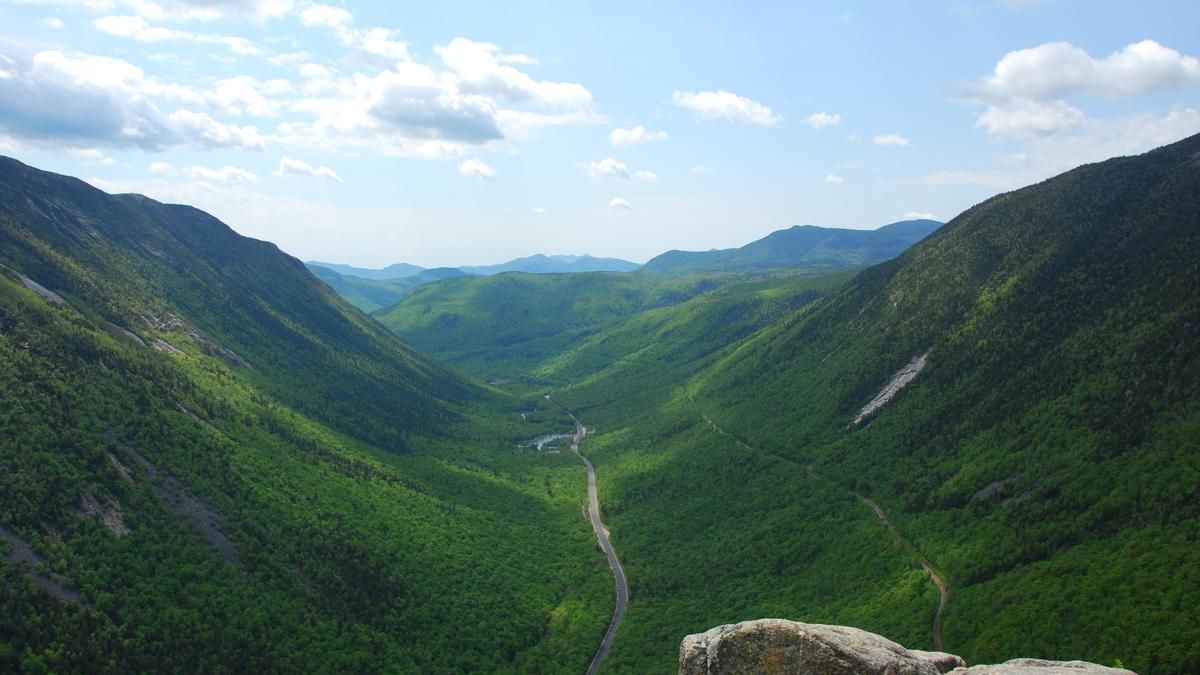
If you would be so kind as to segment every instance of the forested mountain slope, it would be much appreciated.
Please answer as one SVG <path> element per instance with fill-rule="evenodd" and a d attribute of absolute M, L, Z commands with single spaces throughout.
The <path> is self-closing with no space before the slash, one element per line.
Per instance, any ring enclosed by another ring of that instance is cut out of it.
<path fill-rule="evenodd" d="M 420 356 L 334 294 L 294 260 L 269 244 L 240 237 L 207 214 L 130 195 L 109 196 L 78 181 L 0 159 L 0 608 L 0 671 L 137 672 L 303 672 L 583 670 L 603 630 L 612 598 L 592 536 L 578 510 L 584 486 L 581 468 L 566 457 L 515 450 L 516 442 L 571 425 L 559 413 L 486 390 Z"/>
<path fill-rule="evenodd" d="M 1193 672 L 1200 662 L 1200 321 L 1200 136 L 1146 154 L 1085 166 L 1037 185 L 995 197 L 967 211 L 897 259 L 866 270 L 839 290 L 744 340 L 717 364 L 685 382 L 643 381 L 635 406 L 611 393 L 623 384 L 598 380 L 555 395 L 600 428 L 591 450 L 615 544 L 622 553 L 633 599 L 610 659 L 616 673 L 667 667 L 676 636 L 722 623 L 767 616 L 856 625 L 928 649 L 938 596 L 919 564 L 923 556 L 951 583 L 943 630 L 946 647 L 975 663 L 1022 655 L 1120 661 L 1140 672 Z M 897 527 L 894 536 L 857 496 L 873 499 Z M 866 408 L 891 381 L 895 395 L 873 411 Z M 908 367 L 910 381 L 893 377 Z"/>
<path fill-rule="evenodd" d="M 395 306 L 376 312 L 373 316 L 408 343 L 454 367 L 491 381 L 506 381 L 528 375 L 547 360 L 569 352 L 578 342 L 610 325 L 647 309 L 672 305 L 718 287 L 721 281 L 711 278 L 646 278 L 636 274 L 599 272 L 564 274 L 507 273 L 492 276 L 455 278 L 419 287 Z"/>

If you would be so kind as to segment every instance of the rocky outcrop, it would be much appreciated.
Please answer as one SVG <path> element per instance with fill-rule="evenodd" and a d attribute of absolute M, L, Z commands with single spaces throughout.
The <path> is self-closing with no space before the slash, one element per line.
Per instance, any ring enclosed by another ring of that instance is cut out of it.
<path fill-rule="evenodd" d="M 905 387 L 914 380 L 927 364 L 930 351 L 914 356 L 912 360 L 898 371 L 867 405 L 862 408 L 850 426 L 858 426 L 888 403 Z"/>
<path fill-rule="evenodd" d="M 876 634 L 845 626 L 809 624 L 777 619 L 765 619 L 716 627 L 706 632 L 687 636 L 680 645 L 679 675 L 745 675 L 761 673 L 780 675 L 939 675 L 945 673 L 979 675 L 1134 675 L 1131 671 L 1106 667 L 1078 661 L 1058 662 L 1033 659 L 1015 659 L 999 665 L 983 665 L 967 668 L 962 658 L 946 653 L 909 650 Z"/>
<path fill-rule="evenodd" d="M 956 675 L 968 674 L 973 675 L 1134 675 L 1132 671 L 1118 668 L 1112 668 L 1081 661 L 1072 661 L 1066 662 L 1035 659 L 1013 659 L 1002 664 L 994 665 L 981 665 L 968 668 L 960 668 L 951 672 Z"/>
<path fill-rule="evenodd" d="M 765 619 L 716 627 L 706 632 L 685 637 L 680 648 L 680 675 L 732 675 L 756 673 L 819 673 L 831 675 L 941 675 L 966 664 L 961 658 L 949 654 L 908 650 L 896 643 L 874 634 L 851 627 L 802 623 L 777 619 Z"/>

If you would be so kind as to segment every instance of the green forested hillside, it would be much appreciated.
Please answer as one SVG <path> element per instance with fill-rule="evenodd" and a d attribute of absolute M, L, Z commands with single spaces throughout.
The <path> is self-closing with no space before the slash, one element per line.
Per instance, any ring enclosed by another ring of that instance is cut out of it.
<path fill-rule="evenodd" d="M 733 346 L 715 365 L 679 383 L 642 379 L 638 397 L 611 395 L 628 384 L 600 379 L 555 395 L 599 427 L 591 449 L 608 521 L 632 587 L 630 609 L 609 659 L 612 673 L 669 669 L 679 636 L 725 622 L 770 616 L 857 625 L 919 648 L 930 648 L 937 593 L 920 568 L 918 552 L 951 583 L 944 623 L 945 648 L 978 663 L 1022 656 L 1122 662 L 1140 672 L 1193 672 L 1200 658 L 1200 344 L 1200 136 L 1147 154 L 1086 166 L 1043 183 L 994 198 L 968 211 L 892 262 L 868 269 L 831 294 Z M 924 354 L 926 366 L 892 400 L 856 424 L 861 411 L 900 369 Z M 856 495 L 876 501 L 898 529 L 894 536 Z"/>
<path fill-rule="evenodd" d="M 568 352 L 582 340 L 611 324 L 646 309 L 675 304 L 717 287 L 720 281 L 710 278 L 646 279 L 634 274 L 600 272 L 575 274 L 506 273 L 492 276 L 455 278 L 423 286 L 395 306 L 376 313 L 374 317 L 406 341 L 443 362 L 488 380 L 513 384 L 512 379 L 527 376 L 546 360 Z"/>
<path fill-rule="evenodd" d="M 420 356 L 344 302 L 271 244 L 242 238 L 202 212 L 131 196 L 108 196 L 77 181 L 0 160 L 0 530 L 0 672 L 395 672 L 583 670 L 612 605 L 602 560 L 579 508 L 584 490 L 582 469 L 567 457 L 516 449 L 517 442 L 570 425 L 560 412 L 483 389 Z"/>

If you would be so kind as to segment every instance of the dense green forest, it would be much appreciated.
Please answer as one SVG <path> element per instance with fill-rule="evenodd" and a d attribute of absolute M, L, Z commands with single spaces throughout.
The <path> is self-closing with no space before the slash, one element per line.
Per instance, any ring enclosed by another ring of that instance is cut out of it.
<path fill-rule="evenodd" d="M 917 649 L 931 649 L 939 594 L 922 565 L 926 560 L 951 586 L 942 626 L 945 648 L 976 664 L 1023 656 L 1122 663 L 1147 674 L 1196 672 L 1200 663 L 1200 145 L 1200 135 L 1144 155 L 1091 165 L 979 204 L 891 260 L 859 272 L 810 267 L 779 272 L 519 274 L 450 279 L 422 286 L 372 320 L 271 245 L 239 237 L 205 214 L 132 196 L 110 197 L 73 180 L 0 161 L 0 569 L 0 670 L 409 671 L 581 672 L 603 633 L 612 607 L 612 581 L 582 512 L 585 474 L 572 455 L 518 446 L 524 440 L 573 426 L 559 402 L 592 429 L 583 449 L 596 467 L 603 513 L 631 586 L 631 602 L 603 671 L 619 673 L 671 672 L 681 637 L 723 623 L 771 616 L 862 627 Z"/>
<path fill-rule="evenodd" d="M 601 379 L 558 396 L 600 429 L 591 451 L 615 544 L 625 557 L 633 600 L 610 659 L 614 673 L 667 669 L 677 637 L 719 623 L 769 616 L 849 623 L 893 637 L 910 647 L 929 648 L 937 594 L 916 563 L 851 492 L 869 496 L 884 507 L 899 530 L 952 584 L 944 629 L 946 648 L 976 663 L 1026 656 L 1124 663 L 1141 672 L 1195 672 L 1200 662 L 1200 348 L 1200 136 L 1145 155 L 1086 166 L 1039 185 L 996 197 L 968 211 L 895 260 L 864 271 L 840 289 L 727 349 L 718 363 L 672 386 L 643 377 L 637 388 Z M 889 403 L 858 425 L 854 419 L 897 370 L 926 353 L 928 366 Z"/>
<path fill-rule="evenodd" d="M 349 306 L 274 246 L 238 236 L 204 213 L 131 196 L 109 197 L 81 182 L 0 161 L 0 470 L 0 671 L 161 672 L 579 671 L 584 668 L 611 612 L 610 583 L 580 508 L 584 473 L 570 457 L 518 448 L 519 441 L 571 427 L 569 418 L 539 399 L 521 400 L 473 384 L 416 353 Z"/>
<path fill-rule="evenodd" d="M 573 306 L 546 302 L 547 290 L 519 288 L 470 305 L 476 287 L 431 288 L 426 318 L 437 308 L 466 317 L 442 333 L 400 303 L 391 327 L 433 353 L 477 376 L 525 374 L 597 428 L 587 452 L 597 468 L 605 517 L 631 583 L 631 604 L 605 668 L 612 672 L 669 671 L 680 636 L 722 623 L 771 616 L 855 625 L 928 650 L 938 597 L 915 552 L 931 562 L 951 585 L 943 630 L 946 648 L 976 663 L 1028 656 L 1124 663 L 1143 672 L 1191 672 L 1200 666 L 1200 525 L 1198 358 L 1200 229 L 1200 137 L 1146 155 L 1087 166 L 1042 184 L 999 196 L 966 212 L 897 259 L 848 278 L 771 278 L 724 285 L 675 304 L 622 307 L 562 348 L 524 349 L 505 337 L 511 310 L 549 309 L 530 324 L 574 315 Z M 892 401 L 856 424 L 860 412 L 903 366 L 927 353 L 926 366 Z M 868 496 L 884 508 L 908 547 L 856 495 Z M 593 297 L 554 280 L 563 298 Z"/>

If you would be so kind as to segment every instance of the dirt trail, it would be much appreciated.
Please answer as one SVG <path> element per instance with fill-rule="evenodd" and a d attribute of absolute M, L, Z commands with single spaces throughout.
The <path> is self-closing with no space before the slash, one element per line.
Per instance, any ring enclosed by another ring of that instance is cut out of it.
<path fill-rule="evenodd" d="M 726 436 L 745 449 L 765 454 L 779 461 L 803 470 L 811 476 L 828 483 L 861 501 L 874 511 L 876 515 L 897 540 L 917 558 L 923 570 L 929 574 L 931 581 L 939 591 L 939 600 L 932 628 L 934 648 L 939 651 L 944 650 L 942 634 L 942 619 L 945 607 L 949 599 L 950 587 L 945 579 L 920 552 L 895 526 L 881 506 L 871 499 L 846 488 L 832 480 L 816 472 L 811 465 L 805 466 L 783 456 L 767 451 L 760 451 L 722 428 L 706 415 L 702 413 L 702 417 L 705 423 L 719 434 Z"/>

